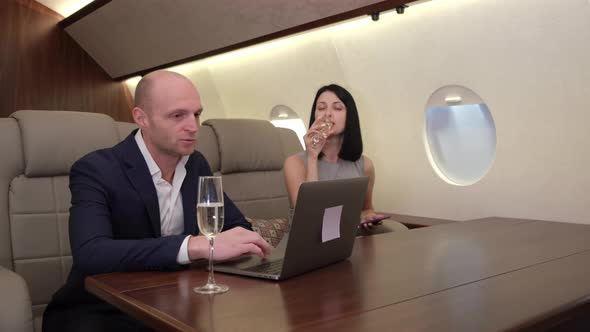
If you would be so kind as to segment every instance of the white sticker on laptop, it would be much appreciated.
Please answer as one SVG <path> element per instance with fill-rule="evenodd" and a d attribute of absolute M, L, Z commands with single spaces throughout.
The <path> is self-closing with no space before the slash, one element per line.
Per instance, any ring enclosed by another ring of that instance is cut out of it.
<path fill-rule="evenodd" d="M 340 238 L 340 227 L 342 210 L 343 205 L 327 208 L 324 211 L 322 226 L 322 243 L 332 240 Z"/>

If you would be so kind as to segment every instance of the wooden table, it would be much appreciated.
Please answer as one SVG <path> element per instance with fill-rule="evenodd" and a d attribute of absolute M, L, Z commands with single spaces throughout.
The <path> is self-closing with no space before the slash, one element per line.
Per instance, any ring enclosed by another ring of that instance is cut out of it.
<path fill-rule="evenodd" d="M 577 309 L 586 309 L 590 299 L 590 226 L 515 219 L 488 218 L 475 221 L 458 222 L 408 231 L 357 238 L 353 254 L 349 260 L 281 282 L 277 282 L 220 274 L 216 274 L 217 281 L 231 286 L 228 293 L 215 296 L 198 295 L 191 289 L 206 282 L 206 271 L 197 269 L 168 273 L 114 273 L 86 278 L 86 287 L 91 292 L 159 330 L 214 331 L 392 331 L 468 331 L 543 330 L 560 322 Z"/>

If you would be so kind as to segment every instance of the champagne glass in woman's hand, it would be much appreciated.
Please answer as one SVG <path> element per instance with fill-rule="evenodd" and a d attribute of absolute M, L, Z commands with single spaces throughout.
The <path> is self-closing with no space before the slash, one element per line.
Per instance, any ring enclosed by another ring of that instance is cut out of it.
<path fill-rule="evenodd" d="M 310 133 L 311 143 L 312 141 L 312 146 L 317 146 L 321 141 L 323 137 L 323 139 L 327 138 L 327 134 L 330 130 L 332 128 L 333 124 L 327 117 L 324 117 L 319 123 L 315 129 L 315 130 Z"/>
<path fill-rule="evenodd" d="M 194 288 L 194 292 L 205 294 L 213 294 L 226 292 L 229 288 L 227 286 L 216 284 L 214 278 L 213 266 L 214 240 L 216 235 L 222 230 L 224 221 L 224 207 L 222 183 L 220 176 L 200 176 L 199 183 L 197 205 L 197 220 L 200 233 L 208 238 L 210 247 L 209 264 L 209 274 L 207 283 L 200 287 Z"/>

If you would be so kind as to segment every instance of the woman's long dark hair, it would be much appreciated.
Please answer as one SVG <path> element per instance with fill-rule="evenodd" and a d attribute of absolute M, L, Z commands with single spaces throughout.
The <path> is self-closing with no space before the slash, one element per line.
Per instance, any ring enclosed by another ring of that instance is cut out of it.
<path fill-rule="evenodd" d="M 346 108 L 346 121 L 343 136 L 342 146 L 338 155 L 340 159 L 351 161 L 356 161 L 362 156 L 363 146 L 360 127 L 360 123 L 356 104 L 353 97 L 347 90 L 340 86 L 335 84 L 331 84 L 326 86 L 321 87 L 317 92 L 313 102 L 309 124 L 309 128 L 314 123 L 317 100 L 322 93 L 326 91 L 332 91 L 342 102 Z M 323 157 L 323 153 L 320 153 L 319 159 Z"/>

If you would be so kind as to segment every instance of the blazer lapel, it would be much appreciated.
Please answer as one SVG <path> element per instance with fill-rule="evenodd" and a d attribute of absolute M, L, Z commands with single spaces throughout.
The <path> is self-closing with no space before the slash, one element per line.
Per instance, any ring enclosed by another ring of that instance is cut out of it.
<path fill-rule="evenodd" d="M 124 140 L 120 146 L 120 156 L 125 166 L 124 169 L 133 186 L 143 201 L 145 205 L 155 237 L 161 237 L 161 226 L 159 210 L 159 205 L 156 190 L 151 177 L 146 163 L 138 147 L 134 137 L 136 130 Z"/>
<path fill-rule="evenodd" d="M 184 234 L 189 235 L 196 235 L 197 231 L 196 205 L 197 199 L 197 187 L 198 175 L 194 171 L 195 167 L 193 167 L 194 156 L 191 156 L 188 161 L 185 167 L 187 171 L 185 179 L 181 187 L 184 221 Z"/>

